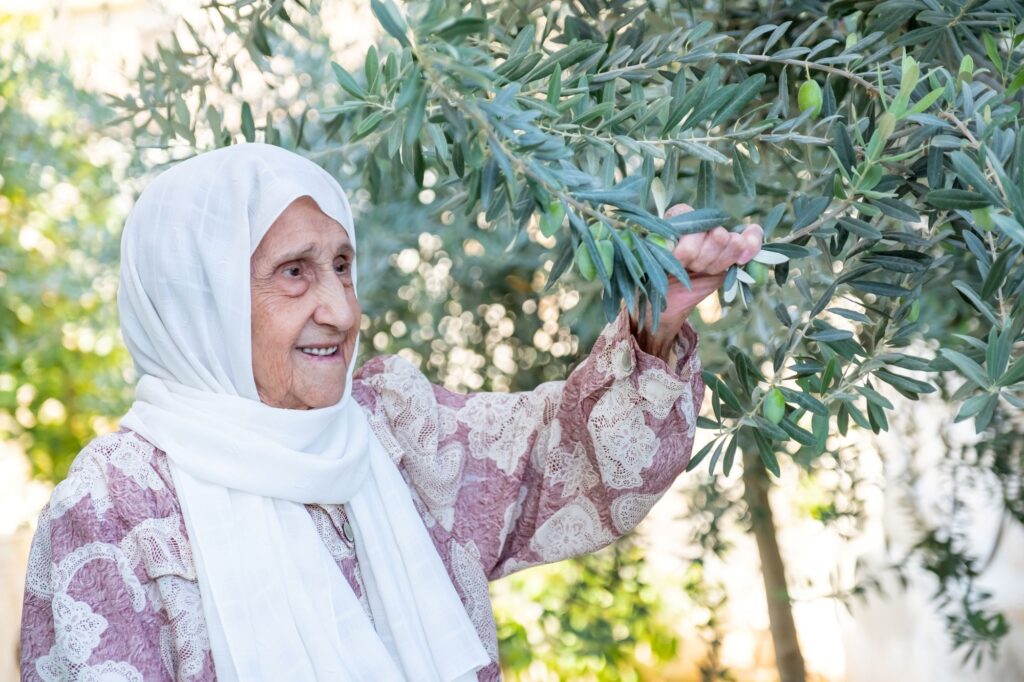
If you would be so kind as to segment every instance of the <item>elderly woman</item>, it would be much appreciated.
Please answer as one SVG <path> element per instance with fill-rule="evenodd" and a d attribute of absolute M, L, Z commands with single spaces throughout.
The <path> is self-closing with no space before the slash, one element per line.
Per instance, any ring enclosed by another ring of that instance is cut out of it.
<path fill-rule="evenodd" d="M 677 283 L 657 334 L 635 329 L 626 313 L 606 328 L 589 357 L 563 382 L 545 383 L 529 393 L 458 395 L 431 384 L 417 368 L 396 357 L 374 357 L 355 374 L 360 316 L 356 287 L 356 235 L 347 197 L 332 177 L 311 162 L 274 146 L 247 144 L 203 154 L 163 173 L 140 195 L 123 235 L 119 302 L 123 336 L 138 369 L 137 398 L 117 432 L 96 439 L 81 452 L 41 516 L 31 553 L 23 615 L 22 674 L 26 680 L 499 680 L 496 633 L 486 583 L 522 568 L 596 550 L 634 528 L 688 462 L 702 390 L 695 332 L 685 320 L 698 300 L 718 287 L 729 264 L 748 261 L 761 245 L 760 227 L 735 235 L 722 230 L 681 239 L 676 254 L 694 274 L 692 292 Z"/>

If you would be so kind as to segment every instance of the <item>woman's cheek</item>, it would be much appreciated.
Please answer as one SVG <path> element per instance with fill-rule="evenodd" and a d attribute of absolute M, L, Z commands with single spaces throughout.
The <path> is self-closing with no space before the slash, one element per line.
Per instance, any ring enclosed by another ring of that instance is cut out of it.
<path fill-rule="evenodd" d="M 279 288 L 283 294 L 289 297 L 298 297 L 303 295 L 309 290 L 309 281 L 304 278 L 284 279 Z"/>

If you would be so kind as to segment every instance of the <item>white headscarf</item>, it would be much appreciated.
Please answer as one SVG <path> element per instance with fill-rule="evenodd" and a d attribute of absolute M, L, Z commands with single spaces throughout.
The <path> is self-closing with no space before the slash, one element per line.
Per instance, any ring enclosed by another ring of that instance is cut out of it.
<path fill-rule="evenodd" d="M 350 395 L 355 353 L 341 402 L 332 407 L 305 411 L 272 408 L 259 402 L 252 370 L 250 295 L 250 257 L 275 219 L 296 199 L 308 195 L 356 241 L 349 203 L 342 189 L 326 171 L 296 154 L 269 145 L 245 144 L 206 153 L 178 164 L 155 179 L 141 195 L 126 224 L 122 244 L 119 302 L 122 332 L 140 375 L 135 403 L 121 422 L 166 452 L 191 541 L 217 675 L 220 680 L 321 681 L 473 680 L 489 660 L 415 508 L 405 481 L 368 426 L 366 415 Z M 373 618 L 371 622 L 314 528 L 306 503 L 347 503 L 359 562 Z"/>

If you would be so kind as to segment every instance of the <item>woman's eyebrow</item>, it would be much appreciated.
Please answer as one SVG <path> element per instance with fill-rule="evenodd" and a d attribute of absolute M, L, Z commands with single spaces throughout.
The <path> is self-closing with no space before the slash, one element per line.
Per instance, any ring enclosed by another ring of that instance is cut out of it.
<path fill-rule="evenodd" d="M 309 243 L 302 246 L 297 247 L 293 250 L 288 251 L 279 257 L 278 262 L 283 263 L 300 260 L 314 256 L 317 251 L 317 244 L 313 243 Z M 339 247 L 337 251 L 338 255 L 351 259 L 355 257 L 355 251 L 351 244 L 346 242 Z"/>
<path fill-rule="evenodd" d="M 278 260 L 280 262 L 287 262 L 307 258 L 315 253 L 316 247 L 315 243 L 309 243 L 290 251 L 284 253 Z"/>

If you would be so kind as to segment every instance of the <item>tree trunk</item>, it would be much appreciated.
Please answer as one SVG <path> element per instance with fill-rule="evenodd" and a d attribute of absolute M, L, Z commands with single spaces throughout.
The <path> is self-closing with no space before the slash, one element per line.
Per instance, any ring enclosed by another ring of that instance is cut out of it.
<path fill-rule="evenodd" d="M 779 549 L 768 493 L 770 483 L 767 472 L 752 443 L 749 448 L 744 448 L 744 497 L 749 509 L 753 533 L 757 542 L 770 620 L 770 625 L 777 666 L 781 682 L 805 682 L 805 667 L 798 641 L 790 603 L 784 565 Z"/>

